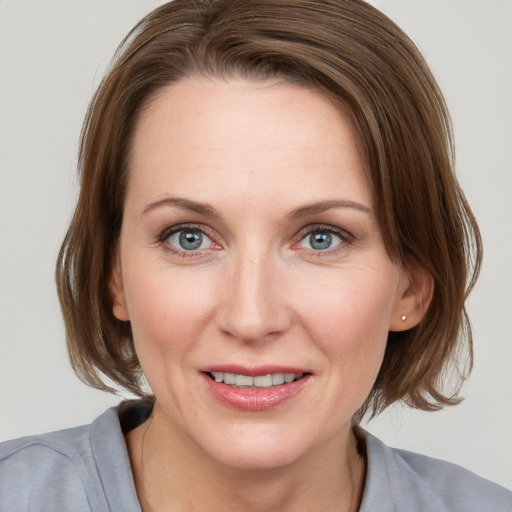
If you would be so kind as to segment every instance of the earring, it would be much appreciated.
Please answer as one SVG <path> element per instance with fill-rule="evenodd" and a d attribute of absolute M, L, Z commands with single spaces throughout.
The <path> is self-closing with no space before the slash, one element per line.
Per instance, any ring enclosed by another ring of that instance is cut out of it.
<path fill-rule="evenodd" d="M 401 317 L 401 321 L 404 322 L 407 320 L 407 316 L 406 315 L 402 315 Z"/>

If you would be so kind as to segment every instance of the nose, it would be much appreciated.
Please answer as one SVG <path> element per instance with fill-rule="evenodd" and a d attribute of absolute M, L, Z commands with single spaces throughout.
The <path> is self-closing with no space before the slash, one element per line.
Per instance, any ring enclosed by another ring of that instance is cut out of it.
<path fill-rule="evenodd" d="M 273 340 L 279 337 L 291 326 L 291 312 L 287 305 L 283 271 L 275 261 L 267 254 L 256 255 L 252 253 L 250 257 L 239 256 L 235 264 L 231 267 L 224 285 L 223 303 L 218 311 L 218 320 L 220 330 L 229 336 L 245 343 L 250 343 Z"/>

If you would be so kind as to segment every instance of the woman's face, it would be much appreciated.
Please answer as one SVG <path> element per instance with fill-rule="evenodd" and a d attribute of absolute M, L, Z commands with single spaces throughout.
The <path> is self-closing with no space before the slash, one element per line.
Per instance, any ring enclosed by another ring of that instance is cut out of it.
<path fill-rule="evenodd" d="M 110 282 L 116 318 L 131 321 L 136 351 L 169 433 L 215 460 L 236 467 L 278 467 L 347 439 L 351 419 L 371 390 L 382 361 L 389 329 L 400 330 L 400 318 L 407 306 L 409 283 L 406 273 L 389 260 L 374 213 L 374 203 L 349 118 L 319 94 L 292 85 L 261 82 L 190 80 L 164 88 L 152 101 L 139 120 L 134 137 L 118 259 Z"/>

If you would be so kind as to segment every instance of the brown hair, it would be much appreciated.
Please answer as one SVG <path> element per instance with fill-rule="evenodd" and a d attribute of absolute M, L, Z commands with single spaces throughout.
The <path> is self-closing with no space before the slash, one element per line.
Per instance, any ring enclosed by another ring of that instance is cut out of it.
<path fill-rule="evenodd" d="M 467 366 L 459 369 L 460 382 L 472 366 L 472 338 L 464 304 L 478 274 L 481 258 L 481 240 L 476 222 L 454 175 L 454 157 L 450 118 L 441 92 L 421 54 L 407 36 L 387 17 L 362 0 L 175 0 L 160 7 L 141 20 L 120 45 L 114 62 L 91 102 L 83 127 L 79 157 L 81 188 L 76 210 L 60 252 L 56 271 L 58 290 L 67 330 L 67 340 L 72 366 L 84 383 L 113 392 L 106 378 L 138 395 L 142 395 L 140 370 L 129 323 L 120 322 L 112 315 L 112 302 L 107 285 L 113 256 L 121 228 L 131 138 L 141 110 L 161 87 L 190 76 L 259 78 L 275 78 L 319 90 L 349 111 L 354 121 L 376 201 L 376 212 L 386 247 L 392 259 L 406 266 L 413 262 L 426 268 L 434 282 L 433 299 L 420 325 L 405 332 L 390 332 L 383 364 L 372 391 L 356 418 L 357 422 L 367 410 L 375 414 L 399 399 L 411 406 L 429 411 L 456 402 L 459 387 L 447 394 L 443 386 L 449 364 L 465 362 Z"/>

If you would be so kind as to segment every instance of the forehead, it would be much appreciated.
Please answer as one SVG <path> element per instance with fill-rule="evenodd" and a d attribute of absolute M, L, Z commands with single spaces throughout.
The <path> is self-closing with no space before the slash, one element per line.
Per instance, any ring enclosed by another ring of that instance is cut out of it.
<path fill-rule="evenodd" d="M 149 103 L 141 115 L 135 131 L 130 160 L 130 175 L 128 195 L 149 196 L 146 200 L 153 199 L 159 194 L 174 194 L 178 191 L 200 195 L 202 200 L 222 191 L 228 196 L 234 192 L 250 196 L 264 191 L 273 196 L 284 191 L 292 192 L 297 201 L 308 201 L 325 198 L 326 191 L 331 190 L 332 195 L 343 194 L 348 190 L 359 201 L 371 203 L 369 188 L 351 119 L 323 95 L 308 89 L 285 83 L 224 80 L 189 79 L 163 88 Z"/>

